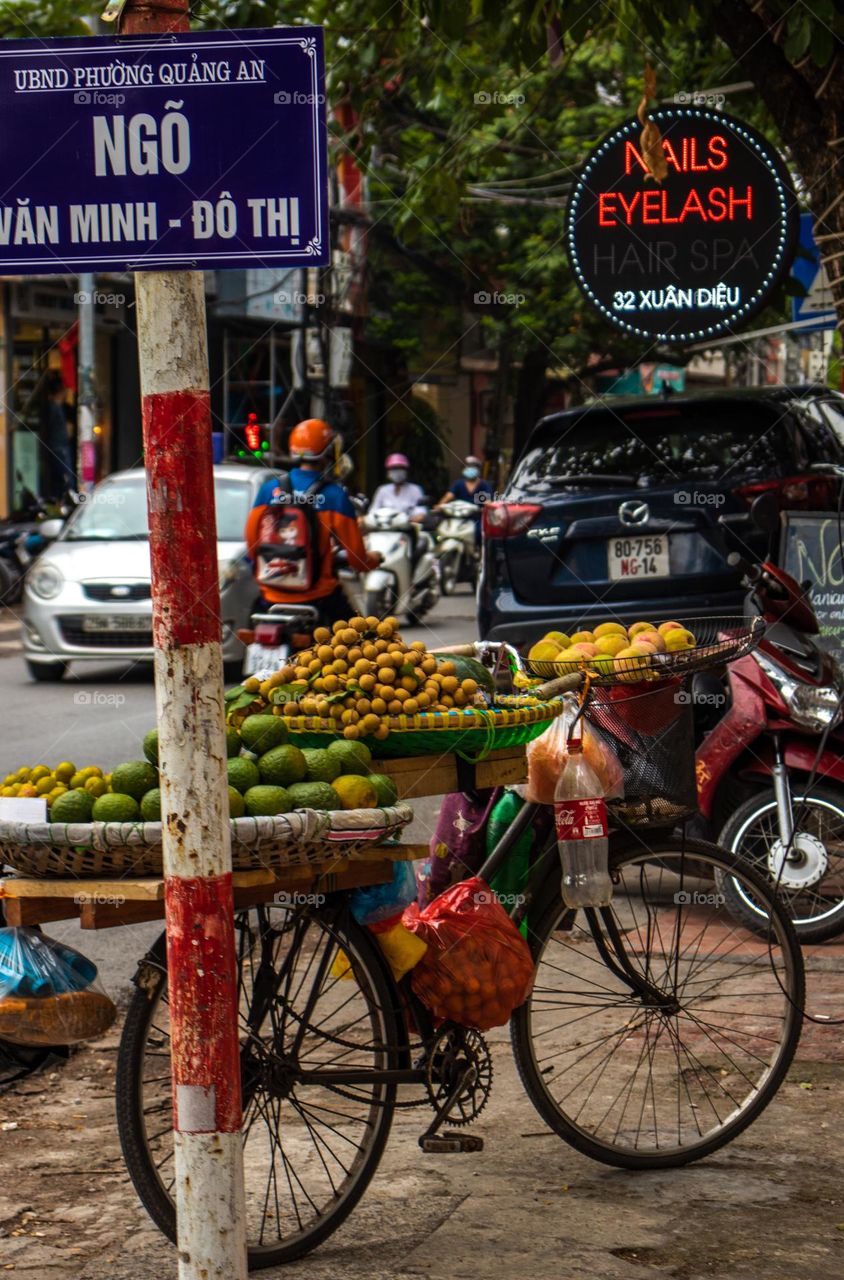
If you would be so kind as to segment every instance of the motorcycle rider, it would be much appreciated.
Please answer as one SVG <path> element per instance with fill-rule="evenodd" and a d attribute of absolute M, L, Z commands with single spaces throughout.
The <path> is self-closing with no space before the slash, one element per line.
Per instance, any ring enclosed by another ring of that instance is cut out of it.
<path fill-rule="evenodd" d="M 349 616 L 350 604 L 338 581 L 334 565 L 334 542 L 346 550 L 351 568 L 362 574 L 381 563 L 381 555 L 367 553 L 351 500 L 336 475 L 342 442 L 337 433 L 322 419 L 306 419 L 292 428 L 287 450 L 294 465 L 286 476 L 268 480 L 260 489 L 247 519 L 245 538 L 263 600 L 267 604 L 308 603 L 318 608 L 321 621 L 327 625 Z M 273 520 L 287 521 L 279 538 L 273 534 Z"/>
<path fill-rule="evenodd" d="M 465 458 L 461 476 L 452 484 L 447 492 L 435 505 L 434 510 L 438 510 L 451 501 L 463 501 L 477 506 L 476 525 L 476 544 L 480 544 L 480 520 L 483 503 L 493 498 L 493 487 L 481 476 L 482 461 L 472 454 Z"/>
<path fill-rule="evenodd" d="M 412 521 L 419 522 L 425 515 L 424 492 L 421 487 L 407 480 L 410 465 L 409 460 L 403 453 L 393 453 L 386 458 L 385 468 L 388 482 L 379 486 L 374 493 L 370 506 L 369 511 L 389 509 L 406 513 Z"/>
<path fill-rule="evenodd" d="M 482 461 L 472 454 L 465 458 L 461 475 L 437 503 L 434 509 L 438 509 L 450 501 L 466 501 L 480 506 L 493 498 L 493 488 L 481 475 Z"/>
<path fill-rule="evenodd" d="M 407 480 L 410 464 L 406 454 L 394 453 L 387 457 L 385 467 L 387 482 L 376 489 L 369 507 L 369 512 L 386 511 L 402 512 L 407 515 L 411 523 L 409 528 L 412 561 L 416 561 L 420 545 L 417 528 L 426 515 L 425 496 L 423 488 Z"/>

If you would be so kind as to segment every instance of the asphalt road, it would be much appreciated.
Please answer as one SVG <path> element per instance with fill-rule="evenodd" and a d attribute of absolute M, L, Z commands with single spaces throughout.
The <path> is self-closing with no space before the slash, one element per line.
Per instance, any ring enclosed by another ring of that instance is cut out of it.
<path fill-rule="evenodd" d="M 6 610 L 0 617 L 0 719 L 5 726 L 0 739 L 0 777 L 24 764 L 56 764 L 69 759 L 81 767 L 86 764 L 110 765 L 141 757 L 141 738 L 155 724 L 154 691 L 151 669 L 110 664 L 78 667 L 60 685 L 41 685 L 30 682 L 16 641 L 17 627 Z M 98 932 L 82 932 L 74 922 L 54 922 L 47 927 L 48 934 L 78 947 L 98 965 L 105 990 L 115 999 L 125 998 L 136 963 L 162 927 L 157 924 L 134 925 Z M 406 639 L 422 638 L 431 647 L 468 641 L 476 637 L 474 599 L 465 586 L 455 596 L 443 599 L 422 626 L 402 628 Z M 415 803 L 417 819 L 409 835 L 416 840 L 428 840 L 439 803 L 433 799 Z"/>

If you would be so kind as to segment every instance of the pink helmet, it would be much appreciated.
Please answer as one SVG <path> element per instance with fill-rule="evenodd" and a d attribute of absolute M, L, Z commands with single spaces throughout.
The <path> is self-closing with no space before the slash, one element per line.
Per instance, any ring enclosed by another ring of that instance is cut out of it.
<path fill-rule="evenodd" d="M 386 458 L 385 469 L 400 468 L 408 469 L 410 465 L 408 457 L 401 453 L 393 453 Z"/>

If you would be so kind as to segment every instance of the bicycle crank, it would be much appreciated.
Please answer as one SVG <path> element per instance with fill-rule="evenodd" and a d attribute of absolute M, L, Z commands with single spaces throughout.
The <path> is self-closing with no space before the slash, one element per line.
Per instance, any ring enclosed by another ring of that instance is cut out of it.
<path fill-rule="evenodd" d="M 428 1054 L 426 1084 L 430 1101 L 436 1113 L 431 1124 L 418 1141 L 423 1151 L 446 1153 L 483 1150 L 483 1139 L 454 1133 L 438 1135 L 438 1131 L 445 1122 L 462 1127 L 472 1123 L 486 1104 L 491 1091 L 493 1067 L 489 1049 L 481 1034 L 472 1029 L 454 1026 L 441 1029 Z"/>

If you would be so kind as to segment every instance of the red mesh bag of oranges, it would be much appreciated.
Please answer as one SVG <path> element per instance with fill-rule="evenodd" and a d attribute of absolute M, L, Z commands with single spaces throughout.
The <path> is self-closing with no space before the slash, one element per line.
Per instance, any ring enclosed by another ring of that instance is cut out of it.
<path fill-rule="evenodd" d="M 476 876 L 449 888 L 421 911 L 414 903 L 403 913 L 402 924 L 427 944 L 427 952 L 412 971 L 412 989 L 435 1016 L 483 1031 L 507 1023 L 514 1009 L 525 1001 L 530 991 L 533 978 L 533 962 L 528 945 L 487 884 Z"/>

